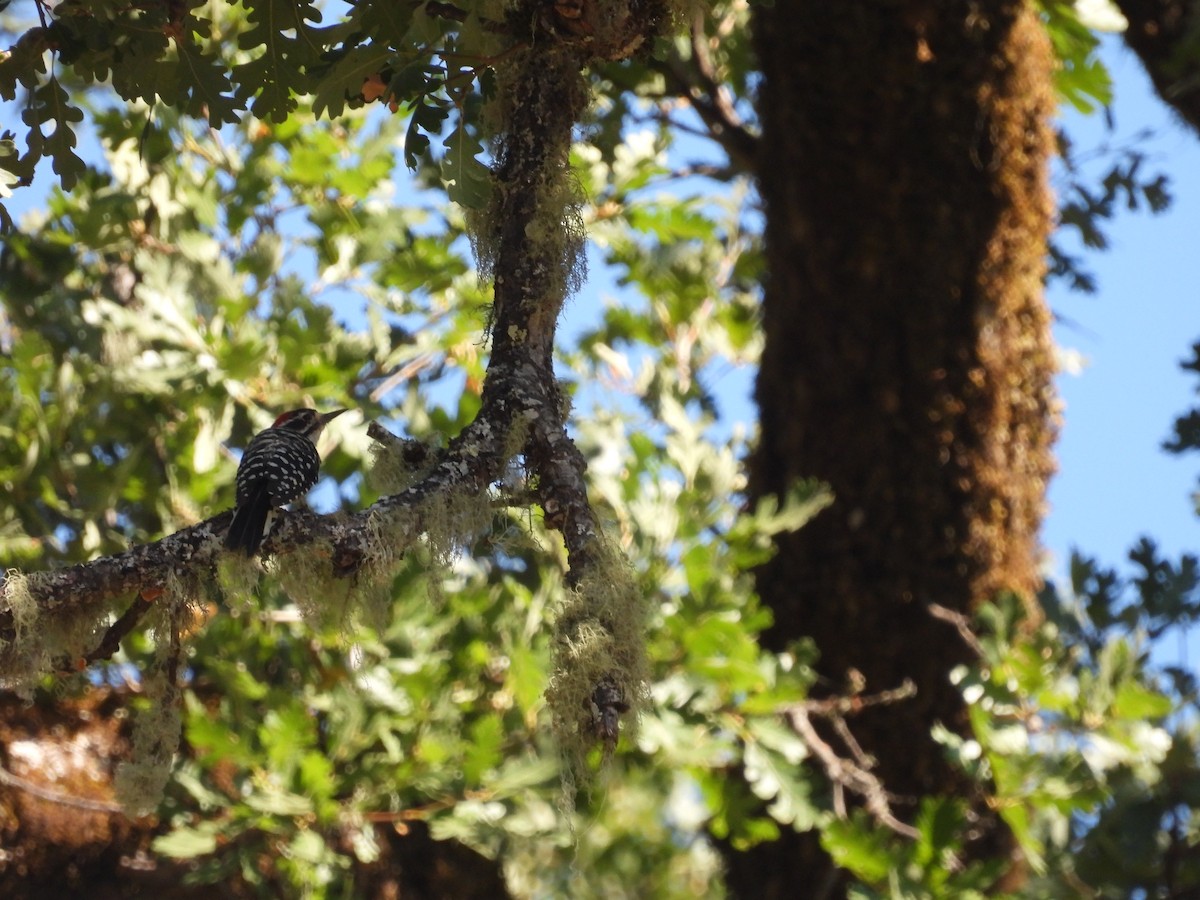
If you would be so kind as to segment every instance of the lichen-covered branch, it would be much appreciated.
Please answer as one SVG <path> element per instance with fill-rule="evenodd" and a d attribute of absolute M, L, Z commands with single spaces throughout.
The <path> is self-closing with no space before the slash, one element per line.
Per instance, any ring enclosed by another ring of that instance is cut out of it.
<path fill-rule="evenodd" d="M 20 619 L 22 614 L 13 605 L 27 601 L 17 597 L 16 584 L 21 583 L 21 591 L 36 608 L 32 611 L 38 616 L 60 616 L 73 614 L 89 607 L 97 607 L 121 596 L 163 586 L 170 571 L 180 567 L 191 568 L 211 561 L 219 544 L 218 538 L 228 526 L 232 511 L 228 511 L 152 543 L 136 546 L 122 553 L 63 569 L 26 576 L 11 572 L 7 573 L 0 596 L 0 637 L 11 640 L 14 612 Z"/>
<path fill-rule="evenodd" d="M 578 212 L 580 199 L 568 165 L 573 129 L 589 102 L 580 70 L 599 45 L 621 52 L 629 45 L 628 20 L 596 18 L 598 8 L 632 9 L 634 4 L 586 4 L 571 34 L 587 40 L 566 40 L 524 49 L 500 72 L 502 125 L 493 201 L 476 230 L 477 254 L 495 280 L 492 364 L 502 375 L 490 377 L 484 391 L 485 409 L 500 395 L 519 405 L 519 420 L 528 424 L 524 455 L 548 526 L 561 531 L 569 556 L 568 584 L 573 590 L 555 624 L 553 675 L 547 697 L 555 730 L 569 763 L 563 784 L 568 798 L 576 775 L 587 777 L 586 753 L 598 741 L 608 751 L 618 742 L 620 718 L 643 701 L 647 674 L 642 631 L 646 604 L 621 554 L 605 542 L 587 497 L 584 458 L 564 429 L 564 406 L 553 374 L 552 359 L 556 323 L 565 297 L 582 279 L 584 233 Z"/>
<path fill-rule="evenodd" d="M 487 215 L 493 234 L 480 236 L 495 279 L 492 364 L 511 377 L 490 377 L 484 391 L 484 407 L 503 396 L 519 405 L 521 417 L 530 424 L 527 460 L 536 480 L 548 526 L 562 529 L 574 572 L 587 557 L 598 532 L 583 486 L 584 460 L 564 431 L 562 408 L 551 364 L 555 329 L 565 294 L 579 280 L 583 263 L 583 232 L 568 166 L 572 129 L 586 108 L 588 97 L 581 75 L 582 61 L 575 45 L 565 44 L 549 50 L 525 50 L 506 72 L 507 97 L 493 204 Z"/>
<path fill-rule="evenodd" d="M 111 602 L 126 595 L 157 596 L 175 579 L 193 580 L 211 577 L 224 552 L 221 539 L 230 523 L 231 511 L 225 512 L 154 542 L 114 555 L 56 571 L 28 574 L 8 573 L 0 587 L 0 672 L 14 674 L 15 640 L 38 623 L 57 629 L 74 628 L 82 620 L 100 621 L 107 613 Z M 506 403 L 486 410 L 452 442 L 440 461 L 420 481 L 358 513 L 320 516 L 303 509 L 285 515 L 264 544 L 264 552 L 280 557 L 309 558 L 318 555 L 328 558 L 330 577 L 351 577 L 389 549 L 380 545 L 380 534 L 389 533 L 386 524 L 401 524 L 390 532 L 391 540 L 413 542 L 423 529 L 421 511 L 440 498 L 461 492 L 480 493 L 499 477 L 506 459 Z M 99 647 L 78 647 L 77 656 L 89 659 Z"/>
<path fill-rule="evenodd" d="M 555 724 L 591 742 L 616 743 L 619 717 L 642 697 L 646 673 L 641 635 L 644 601 L 621 555 L 605 541 L 587 498 L 584 458 L 565 431 L 565 408 L 552 366 L 556 326 L 565 297 L 581 283 L 584 263 L 581 200 L 568 163 L 573 131 L 590 102 L 582 70 L 591 59 L 619 60 L 645 44 L 668 14 L 666 3 L 641 0 L 546 3 L 530 0 L 510 8 L 505 33 L 527 36 L 496 59 L 498 88 L 492 119 L 496 134 L 493 201 L 473 222 L 480 268 L 495 281 L 495 303 L 490 326 L 492 348 L 479 415 L 441 452 L 392 436 L 378 426 L 371 428 L 389 472 L 399 473 L 381 500 L 359 512 L 318 515 L 304 508 L 283 515 L 263 545 L 263 552 L 280 560 L 279 576 L 298 603 L 306 582 L 381 583 L 422 533 L 462 544 L 475 522 L 463 508 L 491 510 L 486 495 L 516 453 L 524 453 L 533 495 L 543 508 L 547 525 L 562 531 L 570 562 L 568 584 L 573 593 L 556 626 L 556 669 L 550 692 Z M 30 574 L 10 573 L 0 585 L 0 674 L 28 682 L 46 668 L 106 658 L 158 602 L 184 603 L 198 586 L 217 581 L 229 511 L 157 541 L 60 571 Z M 114 600 L 135 596 L 115 622 L 108 624 Z"/>

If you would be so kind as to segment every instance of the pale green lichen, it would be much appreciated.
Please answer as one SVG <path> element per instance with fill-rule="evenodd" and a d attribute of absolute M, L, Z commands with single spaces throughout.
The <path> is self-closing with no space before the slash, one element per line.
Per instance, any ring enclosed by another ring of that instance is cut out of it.
<path fill-rule="evenodd" d="M 3 600 L 13 616 L 14 635 L 12 640 L 2 645 L 3 667 L 0 673 L 0 686 L 15 692 L 28 702 L 32 700 L 34 691 L 45 676 L 65 665 L 71 665 L 94 647 L 99 636 L 107 626 L 106 618 L 81 614 L 67 607 L 57 608 L 52 618 L 43 616 L 36 599 L 39 580 L 46 577 L 39 573 L 27 575 L 10 569 L 5 575 Z"/>
<path fill-rule="evenodd" d="M 630 739 L 636 735 L 638 718 L 647 701 L 650 671 L 646 655 L 644 633 L 648 604 L 624 555 L 608 541 L 601 538 L 600 547 L 581 582 L 567 596 L 555 623 L 555 639 L 552 651 L 552 675 L 546 694 L 554 732 L 564 755 L 563 800 L 568 808 L 573 802 L 576 785 L 588 786 L 596 773 L 588 758 L 602 742 L 596 731 L 592 700 L 598 684 L 609 683 L 629 707 L 621 716 L 622 731 Z"/>
<path fill-rule="evenodd" d="M 587 198 L 576 174 L 564 163 L 560 171 L 549 173 L 538 194 L 538 217 L 525 231 L 531 242 L 553 254 L 559 264 L 552 284 L 551 293 L 562 300 L 578 291 L 586 281 L 587 272 L 586 243 L 586 228 L 581 212 Z"/>
<path fill-rule="evenodd" d="M 440 448 L 434 444 L 409 441 L 396 445 L 376 443 L 372 446 L 366 479 L 369 486 L 383 495 L 397 494 L 426 477 L 439 460 Z M 421 460 L 415 464 L 406 459 L 406 454 L 414 454 Z"/>
<path fill-rule="evenodd" d="M 335 630 L 344 632 L 349 629 L 352 611 L 351 598 L 352 582 L 348 579 L 334 577 L 330 563 L 333 549 L 331 545 L 315 542 L 300 551 L 273 558 L 270 562 L 272 572 L 277 578 L 285 594 L 295 603 L 306 623 L 315 631 Z"/>
<path fill-rule="evenodd" d="M 391 624 L 391 613 L 394 602 L 392 588 L 395 577 L 404 565 L 407 556 L 419 536 L 418 512 L 404 508 L 386 514 L 374 511 L 368 516 L 366 550 L 355 584 L 354 598 L 361 609 L 364 622 L 381 633 Z"/>
<path fill-rule="evenodd" d="M 216 571 L 217 585 L 228 608 L 235 615 L 251 614 L 258 608 L 254 600 L 255 591 L 262 571 L 254 560 L 239 553 L 219 555 Z"/>
<path fill-rule="evenodd" d="M 427 542 L 436 564 L 440 567 L 447 567 L 479 536 L 490 529 L 494 515 L 488 494 L 484 492 L 473 493 L 455 490 L 442 493 L 422 508 L 422 518 Z"/>
<path fill-rule="evenodd" d="M 363 623 L 379 634 L 384 634 L 392 624 L 395 599 L 393 588 L 394 578 L 394 576 L 384 579 L 361 580 L 355 587 L 354 598 Z"/>
<path fill-rule="evenodd" d="M 36 576 L 28 576 L 15 569 L 9 569 L 5 574 L 3 599 L 13 617 L 14 635 L 12 641 L 0 642 L 4 660 L 3 670 L 0 674 L 0 686 L 16 693 L 27 703 L 32 701 L 34 690 L 44 674 L 51 668 L 51 658 L 47 647 L 38 632 L 39 609 L 31 589 L 31 583 Z"/>
<path fill-rule="evenodd" d="M 352 598 L 361 609 L 366 620 L 376 628 L 385 627 L 389 620 L 391 597 L 390 586 L 407 559 L 416 551 L 429 556 L 421 565 L 428 571 L 431 598 L 437 601 L 441 577 L 454 561 L 476 538 L 490 530 L 495 516 L 488 493 L 454 489 L 438 492 L 415 507 L 373 511 L 368 518 L 366 548 L 362 564 L 356 577 Z"/>
<path fill-rule="evenodd" d="M 420 534 L 418 512 L 408 507 L 383 513 L 373 510 L 368 518 L 366 548 L 363 566 L 364 570 L 373 581 L 384 580 L 396 571 L 408 550 Z"/>
<path fill-rule="evenodd" d="M 153 665 L 141 674 L 143 693 L 133 719 L 130 758 L 119 766 L 114 779 L 115 795 L 130 816 L 140 816 L 152 813 L 161 800 L 182 736 L 182 690 L 180 686 L 186 662 L 186 650 L 182 643 L 191 625 L 202 615 L 198 582 L 189 574 L 172 571 L 168 576 L 162 595 L 154 605 L 150 631 L 155 641 L 155 657 Z"/>
<path fill-rule="evenodd" d="M 38 619 L 39 610 L 30 588 L 31 578 L 16 569 L 8 569 L 5 574 L 3 589 L 4 601 L 13 616 L 14 634 L 13 644 L 20 644 L 25 636 L 33 631 Z"/>
<path fill-rule="evenodd" d="M 50 660 L 79 660 L 95 647 L 108 626 L 108 619 L 103 616 L 98 617 L 80 612 L 55 617 L 53 626 L 47 627 L 49 621 L 43 616 L 36 634 L 31 634 L 27 639 L 27 643 L 35 640 L 43 646 Z"/>
<path fill-rule="evenodd" d="M 179 644 L 184 634 L 192 630 L 192 624 L 200 624 L 207 616 L 201 601 L 202 594 L 200 583 L 193 573 L 170 570 L 163 587 L 163 593 L 155 605 L 156 615 L 152 622 L 152 633 L 156 642 L 156 659 L 164 664 L 171 659 L 172 652 L 179 649 Z"/>
<path fill-rule="evenodd" d="M 493 278 L 499 255 L 501 231 L 507 226 L 515 200 L 505 192 L 521 192 L 520 203 L 533 191 L 536 217 L 525 225 L 526 252 L 547 261 L 547 269 L 538 273 L 544 279 L 541 300 L 560 306 L 567 295 L 578 290 L 586 277 L 585 230 L 581 209 L 587 197 L 568 163 L 569 139 L 575 118 L 588 104 L 587 88 L 573 56 L 549 56 L 531 51 L 496 65 L 497 89 L 483 112 L 484 131 L 501 136 L 497 143 L 497 172 L 502 178 L 509 155 L 527 152 L 528 146 L 542 146 L 545 151 L 535 183 L 505 184 L 497 178 L 489 203 L 482 209 L 467 212 L 468 235 L 482 280 Z M 520 133 L 536 126 L 538 135 Z M 548 65 L 556 68 L 554 72 L 544 71 Z"/>
<path fill-rule="evenodd" d="M 556 380 L 558 406 L 558 410 L 561 421 L 566 422 L 569 418 L 572 411 L 574 400 L 573 393 L 574 387 L 573 383 L 564 379 Z"/>
<path fill-rule="evenodd" d="M 181 691 L 168 677 L 165 670 L 143 673 L 142 683 L 145 703 L 134 715 L 131 738 L 131 758 L 119 765 L 114 780 L 115 796 L 129 815 L 134 817 L 152 813 L 161 800 L 179 744 L 182 732 Z"/>

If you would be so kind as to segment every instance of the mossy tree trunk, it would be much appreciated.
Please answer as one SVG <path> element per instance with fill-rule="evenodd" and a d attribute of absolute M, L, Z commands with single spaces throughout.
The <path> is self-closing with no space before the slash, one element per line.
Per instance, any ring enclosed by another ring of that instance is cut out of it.
<path fill-rule="evenodd" d="M 837 501 L 801 531 L 779 537 L 779 554 L 758 573 L 758 588 L 776 618 L 764 641 L 775 650 L 804 635 L 816 639 L 824 692 L 840 693 L 856 682 L 875 692 L 914 682 L 915 699 L 875 708 L 851 724 L 888 791 L 902 798 L 971 791 L 929 736 L 934 723 L 964 728 L 964 706 L 947 673 L 970 655 L 954 628 L 930 615 L 931 603 L 963 613 L 1009 589 L 1032 605 L 1037 583 L 1038 537 L 1054 433 L 1052 350 L 1041 282 L 1052 206 L 1046 183 L 1053 104 L 1050 49 L 1032 8 L 1014 0 L 962 3 L 925 0 L 780 0 L 756 8 L 756 40 L 762 66 L 760 187 L 765 204 L 768 271 L 763 310 L 766 345 L 756 391 L 761 417 L 761 443 L 751 461 L 752 495 L 782 494 L 796 478 L 817 477 L 832 486 Z M 728 856 L 731 888 L 741 897 L 793 897 L 797 888 L 838 893 L 838 877 L 813 834 L 788 834 L 779 841 Z M 993 831 L 986 852 L 1004 852 L 1008 839 Z M 900 801 L 895 812 L 908 817 L 913 809 Z"/>

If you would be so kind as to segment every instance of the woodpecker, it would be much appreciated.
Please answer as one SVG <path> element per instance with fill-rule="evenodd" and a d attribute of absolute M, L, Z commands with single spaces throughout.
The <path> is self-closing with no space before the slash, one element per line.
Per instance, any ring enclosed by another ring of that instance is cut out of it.
<path fill-rule="evenodd" d="M 322 415 L 309 407 L 282 413 L 271 426 L 255 436 L 245 450 L 236 474 L 237 501 L 234 515 L 224 543 L 229 550 L 243 550 L 248 558 L 256 553 L 264 537 L 269 512 L 302 497 L 316 484 L 321 460 L 315 444 L 327 423 L 347 410 L 339 409 Z"/>

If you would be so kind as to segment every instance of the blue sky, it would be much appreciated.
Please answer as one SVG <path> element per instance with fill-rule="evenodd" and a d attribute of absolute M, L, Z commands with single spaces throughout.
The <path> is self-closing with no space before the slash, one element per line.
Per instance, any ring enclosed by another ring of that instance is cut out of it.
<path fill-rule="evenodd" d="M 1107 140 L 1115 144 L 1148 127 L 1155 135 L 1144 146 L 1149 155 L 1147 169 L 1165 171 L 1171 178 L 1172 205 L 1164 214 L 1122 213 L 1108 230 L 1111 246 L 1105 253 L 1088 253 L 1085 261 L 1097 277 L 1098 292 L 1088 297 L 1053 285 L 1048 299 L 1056 313 L 1076 323 L 1056 328 L 1059 344 L 1082 353 L 1087 363 L 1080 375 L 1061 374 L 1058 389 L 1065 404 L 1064 423 L 1058 447 L 1059 473 L 1052 484 L 1044 539 L 1057 571 L 1063 571 L 1072 545 L 1110 565 L 1122 560 L 1139 535 L 1153 536 L 1168 555 L 1200 551 L 1194 502 L 1200 455 L 1172 456 L 1160 450 L 1175 418 L 1195 401 L 1200 380 L 1178 368 L 1200 336 L 1200 277 L 1195 268 L 1200 256 L 1200 139 L 1176 123 L 1168 107 L 1157 98 L 1137 58 L 1116 39 L 1108 39 L 1102 55 L 1114 79 L 1116 136 L 1106 135 L 1102 118 L 1066 114 L 1064 123 L 1079 152 Z"/>

